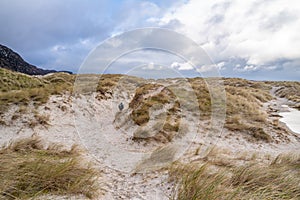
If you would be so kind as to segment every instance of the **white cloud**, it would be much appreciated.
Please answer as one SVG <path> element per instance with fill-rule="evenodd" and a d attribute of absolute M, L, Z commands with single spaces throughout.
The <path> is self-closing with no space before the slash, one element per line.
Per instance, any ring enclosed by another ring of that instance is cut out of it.
<path fill-rule="evenodd" d="M 152 62 L 151 61 L 148 65 L 148 69 L 154 69 L 154 63 Z"/>
<path fill-rule="evenodd" d="M 186 62 L 181 63 L 177 62 L 173 62 L 171 65 L 171 68 L 176 69 L 181 71 L 188 70 L 192 70 L 194 69 L 192 65 L 190 63 Z"/>
<path fill-rule="evenodd" d="M 300 43 L 300 5 L 298 1 L 294 0 L 287 1 L 283 0 L 276 0 L 268 1 L 264 0 L 250 1 L 244 1 L 234 0 L 230 1 L 224 0 L 217 0 L 207 1 L 191 0 L 180 6 L 171 9 L 160 19 L 159 24 L 167 26 L 170 23 L 175 20 L 181 24 L 176 30 L 192 38 L 202 46 L 215 61 L 226 60 L 232 57 L 242 58 L 246 61 L 246 65 L 242 68 L 247 71 L 252 70 L 258 70 L 260 66 L 264 67 L 279 60 L 294 60 L 300 58 L 300 53 L 299 49 Z"/>
<path fill-rule="evenodd" d="M 66 51 L 67 49 L 67 47 L 63 45 L 56 45 L 51 48 L 51 52 L 57 53 L 58 52 Z"/>
<path fill-rule="evenodd" d="M 246 65 L 242 67 L 242 66 L 238 64 L 238 65 L 235 66 L 234 71 L 243 72 L 253 72 L 259 70 L 261 67 L 253 65 Z"/>
<path fill-rule="evenodd" d="M 225 68 L 225 64 L 227 63 L 223 62 L 220 62 L 216 64 L 204 65 L 203 65 L 197 68 L 197 72 L 201 73 L 217 70 L 224 70 Z"/>
<path fill-rule="evenodd" d="M 225 69 L 225 62 L 220 62 L 215 66 L 217 66 L 219 70 L 221 70 Z"/>

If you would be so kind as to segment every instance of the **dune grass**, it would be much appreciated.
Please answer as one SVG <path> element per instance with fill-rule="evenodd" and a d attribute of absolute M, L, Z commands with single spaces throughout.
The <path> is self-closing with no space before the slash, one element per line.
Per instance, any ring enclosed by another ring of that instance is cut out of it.
<path fill-rule="evenodd" d="M 50 95 L 56 95 L 61 94 L 66 91 L 71 91 L 73 85 L 74 79 L 74 75 L 63 73 L 57 73 L 39 77 L 30 76 L 0 68 L 0 114 L 6 111 L 9 105 L 14 104 L 23 105 L 27 105 L 32 102 L 34 105 L 38 106 L 47 102 Z"/>
<path fill-rule="evenodd" d="M 59 195 L 84 195 L 88 198 L 93 198 L 97 191 L 96 180 L 99 176 L 97 171 L 92 168 L 91 164 L 83 163 L 80 157 L 80 150 L 75 146 L 70 150 L 62 150 L 62 147 L 52 144 L 45 148 L 40 139 L 36 137 L 22 139 L 10 143 L 0 150 L 0 199 L 32 199 L 32 198 L 48 194 Z"/>
<path fill-rule="evenodd" d="M 153 131 L 156 131 L 156 133 L 152 139 L 165 143 L 171 141 L 174 136 L 179 131 L 180 119 L 179 112 L 180 114 L 180 104 L 174 93 L 168 88 L 158 84 L 144 84 L 136 89 L 136 92 L 134 97 L 128 106 L 132 109 L 131 118 L 137 125 L 142 126 L 146 125 L 150 119 L 150 108 L 157 108 L 162 109 L 165 105 L 169 104 L 172 106 L 166 110 L 166 117 L 162 122 L 161 119 L 157 119 L 157 121 Z M 134 137 L 135 141 L 141 138 Z M 145 133 L 144 129 L 142 132 Z"/>
<path fill-rule="evenodd" d="M 1 92 L 5 92 L 13 90 L 18 90 L 26 88 L 32 88 L 41 87 L 45 84 L 44 81 L 38 78 L 35 78 L 31 76 L 15 72 L 2 68 L 0 68 L 0 90 Z"/>
<path fill-rule="evenodd" d="M 263 126 L 267 123 L 266 118 L 266 114 L 262 110 L 262 104 L 272 99 L 272 97 L 269 91 L 271 88 L 270 86 L 262 82 L 257 82 L 236 78 L 225 78 L 224 81 L 224 85 L 226 92 L 226 116 L 225 123 L 224 127 L 232 131 L 237 131 L 244 132 L 252 136 L 258 140 L 268 141 L 267 142 L 271 141 L 271 137 L 263 130 Z M 200 78 L 195 78 L 191 79 L 188 79 L 197 97 L 200 112 L 200 120 L 208 120 L 211 115 L 211 99 L 209 91 L 204 79 Z"/>
<path fill-rule="evenodd" d="M 145 125 L 149 120 L 150 119 L 149 112 L 150 107 L 154 106 L 155 105 L 160 105 L 168 103 L 171 101 L 171 98 L 167 89 L 156 94 L 151 95 L 151 92 L 155 92 L 155 91 L 163 88 L 163 86 L 162 85 L 154 84 L 145 84 L 140 87 L 136 89 L 135 95 L 131 102 L 130 101 L 129 107 L 133 110 L 131 114 L 131 117 L 136 124 L 140 126 Z"/>
<path fill-rule="evenodd" d="M 270 93 L 271 86 L 263 82 L 258 82 L 235 78 L 224 79 L 224 85 L 226 92 L 226 118 L 224 127 L 231 131 L 235 131 L 242 132 L 256 140 L 268 142 L 272 142 L 272 137 L 264 129 L 267 125 L 267 113 L 263 111 L 262 107 L 263 103 L 269 101 L 273 98 Z M 164 86 L 157 84 L 146 84 L 137 88 L 135 95 L 129 106 L 133 111 L 131 115 L 132 118 L 136 124 L 142 126 L 148 122 L 150 118 L 149 113 L 149 108 L 156 104 L 165 104 L 177 98 L 175 94 L 171 92 L 171 95 L 166 95 L 161 92 L 148 97 L 149 93 L 157 91 Z M 199 111 L 200 120 L 209 120 L 211 116 L 211 98 L 205 79 L 199 78 L 190 78 L 188 81 L 197 99 Z M 176 126 L 170 127 L 167 122 L 165 127 L 167 131 L 171 128 L 175 130 Z M 198 111 L 192 106 L 188 105 L 193 109 L 186 108 L 191 112 Z M 175 87 L 173 84 L 169 87 Z M 175 86 L 180 88 L 180 85 Z M 182 91 L 184 92 L 189 93 L 186 91 Z"/>
<path fill-rule="evenodd" d="M 258 140 L 272 141 L 271 137 L 264 129 L 267 123 L 266 117 L 266 113 L 262 111 L 262 104 L 272 99 L 272 96 L 268 93 L 272 86 L 287 86 L 277 90 L 277 95 L 298 101 L 299 95 L 299 83 L 295 82 L 260 82 L 252 81 L 236 78 L 223 78 L 226 94 L 226 115 L 225 128 L 231 131 L 236 131 L 243 132 Z M 136 87 L 135 95 L 129 106 L 133 110 L 131 117 L 137 125 L 142 126 L 146 124 L 150 118 L 148 109 L 154 105 L 162 105 L 174 101 L 177 97 L 176 95 L 189 96 L 191 92 L 195 94 L 197 99 L 200 117 L 200 120 L 209 120 L 211 116 L 211 97 L 204 78 L 194 78 L 186 79 L 194 91 L 183 91 L 175 95 L 170 89 L 154 95 L 148 98 L 143 98 L 153 91 L 158 89 L 163 86 L 159 84 L 147 84 L 146 80 L 128 76 L 116 74 L 93 75 L 83 74 L 76 78 L 84 79 L 82 87 L 77 85 L 78 92 L 83 92 L 90 89 L 98 93 L 96 99 L 105 100 L 112 98 L 114 88 L 123 82 L 129 84 L 131 88 Z M 76 76 L 63 73 L 57 73 L 50 75 L 38 77 L 29 76 L 4 69 L 0 69 L 0 115 L 4 113 L 10 105 L 15 104 L 26 106 L 31 103 L 37 106 L 41 105 L 47 102 L 50 95 L 61 94 L 67 91 L 72 91 L 73 84 Z M 165 130 L 176 130 L 179 124 L 166 123 Z M 195 112 L 195 106 L 193 102 L 193 105 L 187 104 L 183 105 L 191 112 Z M 175 84 L 169 87 L 180 87 L 180 80 Z M 167 113 L 176 114 L 171 109 Z M 178 99 L 185 99 L 180 97 Z"/>
<path fill-rule="evenodd" d="M 296 103 L 295 107 L 299 110 L 300 110 L 300 82 L 290 81 L 284 81 L 280 82 L 266 82 L 272 86 L 277 87 L 279 88 L 275 91 L 275 95 L 279 96 L 277 97 L 285 98 Z"/>
<path fill-rule="evenodd" d="M 209 200 L 250 200 L 273 199 L 277 200 L 286 199 L 300 199 L 300 155 L 280 155 L 269 164 L 251 163 L 241 166 L 229 166 L 217 167 L 209 162 L 194 164 L 186 164 L 188 165 L 177 164 L 172 167 L 170 171 L 171 180 L 175 182 L 178 186 L 176 191 L 174 191 L 174 199 L 183 200 Z"/>
<path fill-rule="evenodd" d="M 202 78 L 192 78 L 188 80 L 197 98 L 198 102 L 199 109 L 201 113 L 200 114 L 201 119 L 209 119 L 209 118 L 211 115 L 212 110 L 211 109 L 211 97 L 206 83 L 204 79 Z"/>

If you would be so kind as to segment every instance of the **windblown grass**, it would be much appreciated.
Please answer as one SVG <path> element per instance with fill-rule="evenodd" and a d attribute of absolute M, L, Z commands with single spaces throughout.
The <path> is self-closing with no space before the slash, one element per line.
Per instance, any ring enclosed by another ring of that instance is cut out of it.
<path fill-rule="evenodd" d="M 248 200 L 273 199 L 277 200 L 286 199 L 300 199 L 300 187 L 299 183 L 300 179 L 300 155 L 280 155 L 269 164 L 247 164 L 243 166 L 226 167 L 218 168 L 214 167 L 211 163 L 207 162 L 203 164 L 189 164 L 183 166 L 179 164 L 172 168 L 170 172 L 171 179 L 177 183 L 178 187 L 175 193 L 174 199 L 183 200 L 188 200 L 192 199 L 197 200 L 201 200 L 205 199 L 214 200 L 220 199 L 225 200 Z"/>
<path fill-rule="evenodd" d="M 175 134 L 179 131 L 180 119 L 179 113 L 180 109 L 180 104 L 175 95 L 171 90 L 166 87 L 162 85 L 156 84 L 145 84 L 136 89 L 135 95 L 133 99 L 128 106 L 132 109 L 131 118 L 137 125 L 142 126 L 146 125 L 150 119 L 150 108 L 160 109 L 164 109 L 164 108 L 168 103 L 172 106 L 166 110 L 166 117 L 163 122 L 162 120 L 157 118 L 156 127 L 159 127 L 158 130 L 152 130 L 157 132 L 152 139 L 162 142 L 166 143 L 171 141 Z M 142 134 L 143 136 L 146 130 L 142 130 Z M 132 139 L 139 139 L 141 138 L 135 137 Z"/>
<path fill-rule="evenodd" d="M 247 133 L 251 135 L 255 138 L 259 140 L 267 141 L 267 142 L 271 141 L 271 137 L 263 130 L 263 126 L 267 123 L 266 118 L 266 114 L 262 110 L 262 104 L 272 99 L 272 97 L 269 92 L 271 88 L 270 86 L 262 82 L 257 82 L 236 78 L 225 78 L 224 81 L 224 85 L 226 92 L 226 115 L 225 128 L 226 128 L 232 131 L 238 131 Z M 194 78 L 192 79 L 188 79 L 197 97 L 198 101 L 199 109 L 201 113 L 201 119 L 208 119 L 211 115 L 211 99 L 209 91 L 204 79 L 198 78 Z"/>
<path fill-rule="evenodd" d="M 191 85 L 192 89 L 193 89 L 198 101 L 198 102 L 199 109 L 201 113 L 201 119 L 208 119 L 211 115 L 212 110 L 211 109 L 211 97 L 206 83 L 204 79 L 200 78 L 192 78 L 188 80 Z"/>
<path fill-rule="evenodd" d="M 116 74 L 104 74 L 100 76 L 99 81 L 97 85 L 97 89 L 96 89 L 99 94 L 98 97 L 100 99 L 104 99 L 111 98 L 113 93 L 114 88 L 118 83 L 123 76 L 124 75 Z"/>
<path fill-rule="evenodd" d="M 83 164 L 81 161 L 79 149 L 74 146 L 71 150 L 64 150 L 59 146 L 55 145 L 51 145 L 45 148 L 39 138 L 34 137 L 32 138 L 22 139 L 11 143 L 4 147 L 0 151 L 0 199 L 29 199 L 47 194 L 62 195 L 73 195 L 82 194 L 89 198 L 93 198 L 97 190 L 96 181 L 98 177 L 98 173 L 92 168 L 90 164 Z"/>
<path fill-rule="evenodd" d="M 71 91 L 73 85 L 74 79 L 74 75 L 63 73 L 57 73 L 39 77 L 30 76 L 0 68 L 0 114 L 6 110 L 10 104 L 14 104 L 23 105 L 27 105 L 31 102 L 38 106 L 47 102 L 50 95 L 55 95 L 64 93 L 66 91 Z"/>
<path fill-rule="evenodd" d="M 156 105 L 160 104 L 160 105 L 164 104 L 169 103 L 170 99 L 170 98 L 167 93 L 159 92 L 158 94 L 152 95 L 151 96 L 151 92 L 158 90 L 163 87 L 162 85 L 154 84 L 146 84 L 136 89 L 136 92 L 134 97 L 131 102 L 130 101 L 129 107 L 133 110 L 131 116 L 133 120 L 137 125 L 141 126 L 147 123 L 150 119 L 149 112 L 150 107 L 151 107 L 156 104 Z M 145 97 L 148 95 L 150 97 Z"/>
<path fill-rule="evenodd" d="M 292 101 L 296 103 L 296 107 L 299 111 L 300 109 L 300 82 L 284 81 L 282 82 L 268 82 L 269 84 L 279 88 L 275 91 L 275 95 L 276 95 L 282 98 L 285 98 Z"/>

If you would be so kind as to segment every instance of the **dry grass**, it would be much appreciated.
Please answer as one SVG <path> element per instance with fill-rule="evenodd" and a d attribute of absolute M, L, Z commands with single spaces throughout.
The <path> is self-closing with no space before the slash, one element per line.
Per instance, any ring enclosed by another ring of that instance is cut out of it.
<path fill-rule="evenodd" d="M 31 76 L 15 72 L 2 68 L 0 68 L 0 91 L 2 92 L 6 92 L 14 90 L 19 90 L 27 88 L 34 88 L 41 87 L 45 84 L 44 81 L 38 78 L 35 78 Z"/>
<path fill-rule="evenodd" d="M 269 164 L 255 164 L 251 163 L 238 167 L 234 166 L 216 167 L 209 162 L 202 164 L 190 164 L 186 165 L 178 164 L 174 165 L 170 170 L 171 180 L 176 182 L 178 185 L 178 190 L 174 194 L 174 199 L 183 200 L 191 200 L 189 199 L 200 200 L 206 199 L 213 200 L 233 200 L 248 200 L 273 199 L 277 200 L 286 199 L 300 199 L 300 155 L 280 155 Z"/>
<path fill-rule="evenodd" d="M 97 98 L 100 99 L 107 99 L 112 97 L 113 92 L 114 88 L 118 83 L 123 76 L 124 75 L 116 74 L 104 74 L 100 76 L 98 84 L 96 90 L 99 94 Z"/>
<path fill-rule="evenodd" d="M 275 91 L 275 95 L 276 95 L 282 98 L 286 98 L 296 103 L 296 108 L 300 110 L 300 82 L 282 81 L 284 82 L 266 82 L 269 84 L 279 88 Z"/>
<path fill-rule="evenodd" d="M 32 102 L 37 106 L 38 106 L 47 102 L 50 95 L 55 95 L 64 93 L 66 91 L 71 91 L 73 85 L 74 79 L 74 75 L 63 73 L 57 73 L 41 77 L 35 77 L 26 75 L 19 73 L 0 68 L 0 73 L 0 114 L 6 111 L 10 104 L 26 105 L 25 106 Z"/>
<path fill-rule="evenodd" d="M 125 85 L 132 88 L 137 87 L 135 95 L 129 106 L 133 110 L 131 117 L 137 125 L 142 126 L 146 124 L 150 118 L 148 109 L 154 105 L 158 106 L 174 102 L 176 98 L 183 100 L 188 97 L 192 93 L 196 95 L 200 112 L 200 120 L 209 120 L 211 116 L 211 99 L 209 91 L 204 79 L 200 78 L 195 78 L 187 79 L 187 83 L 191 85 L 193 91 L 186 90 L 182 90 L 174 95 L 172 88 L 180 87 L 185 80 L 179 80 L 163 92 L 159 93 L 148 98 L 143 97 L 156 89 L 164 86 L 157 84 L 141 84 L 147 81 L 132 77 L 115 74 L 93 75 L 84 74 L 76 77 L 82 81 L 83 86 L 77 86 L 78 92 L 85 93 L 83 92 L 98 91 L 97 97 L 99 100 L 112 98 L 114 89 L 121 82 Z M 277 95 L 299 102 L 299 95 L 300 87 L 298 82 L 258 82 L 235 78 L 227 78 L 223 79 L 227 95 L 226 108 L 226 119 L 225 128 L 231 130 L 245 133 L 259 140 L 272 141 L 263 128 L 267 126 L 266 113 L 262 112 L 262 103 L 273 99 L 269 93 L 271 86 L 286 86 L 277 91 Z M 4 113 L 11 103 L 26 106 L 31 103 L 38 106 L 47 102 L 50 95 L 57 94 L 61 94 L 67 91 L 72 91 L 72 85 L 76 76 L 63 73 L 58 73 L 37 78 L 9 71 L 4 69 L 0 69 L 0 81 L 2 84 L 0 87 L 0 115 Z M 164 130 L 176 130 L 178 126 L 179 120 L 170 119 L 176 112 L 171 109 L 167 112 L 170 113 Z M 182 107 L 191 112 L 195 112 L 195 103 L 187 104 L 183 103 Z M 163 82 L 167 80 L 160 80 Z"/>
<path fill-rule="evenodd" d="M 201 113 L 201 119 L 208 119 L 211 115 L 212 110 L 211 109 L 211 97 L 206 83 L 204 79 L 200 78 L 192 78 L 188 80 L 197 98 L 198 102 L 199 109 Z"/>
<path fill-rule="evenodd" d="M 150 139 L 165 143 L 170 142 L 179 130 L 180 120 L 180 115 L 179 117 L 180 109 L 180 104 L 173 92 L 169 89 L 161 85 L 157 84 L 146 84 L 136 89 L 135 96 L 128 106 L 132 109 L 131 118 L 137 125 L 142 126 L 146 125 L 150 119 L 150 108 L 159 109 L 164 109 L 165 104 L 169 104 L 172 106 L 166 110 L 166 118 L 161 121 L 163 119 L 156 119 L 157 121 L 155 127 L 151 128 L 157 133 Z M 143 130 L 141 133 L 145 134 L 148 131 Z M 132 139 L 139 139 L 141 138 L 135 137 Z"/>
<path fill-rule="evenodd" d="M 50 117 L 49 115 L 41 114 L 37 113 L 39 112 L 35 112 L 35 115 L 34 113 L 33 119 L 32 119 L 28 122 L 28 126 L 31 128 L 33 128 L 37 126 L 41 126 L 48 127 L 50 124 L 49 125 Z"/>
<path fill-rule="evenodd" d="M 270 92 L 271 87 L 267 84 L 263 82 L 258 82 L 241 79 L 234 79 L 224 79 L 224 84 L 227 98 L 226 101 L 226 117 L 225 126 L 228 130 L 241 132 L 248 136 L 249 136 L 256 140 L 271 142 L 273 138 L 263 129 L 268 126 L 267 115 L 262 109 L 262 104 L 272 99 Z M 166 95 L 162 93 L 159 93 L 148 98 L 145 98 L 148 94 L 163 87 L 162 85 L 156 84 L 145 84 L 137 89 L 134 97 L 129 106 L 133 111 L 131 116 L 137 125 L 143 126 L 150 120 L 149 112 L 149 108 L 156 104 L 165 104 L 170 102 L 178 97 L 173 93 L 170 95 Z M 199 111 L 200 111 L 200 120 L 208 120 L 211 116 L 211 97 L 208 88 L 204 79 L 198 78 L 192 78 L 187 80 L 197 98 Z M 184 99 L 183 95 L 192 93 L 187 90 L 182 90 L 182 92 L 178 92 L 179 98 Z M 197 111 L 193 105 L 188 105 L 188 104 L 183 107 L 191 112 Z M 165 128 L 167 131 L 171 129 L 176 131 L 176 124 L 173 124 L 171 128 L 167 122 Z M 180 87 L 177 82 L 169 87 L 172 88 Z M 175 114 L 170 109 L 168 113 Z M 254 141 L 251 138 L 250 141 Z"/>
<path fill-rule="evenodd" d="M 226 119 L 225 128 L 234 131 L 238 131 L 245 132 L 251 135 L 255 138 L 259 140 L 267 141 L 267 142 L 271 141 L 271 137 L 262 129 L 267 124 L 266 115 L 262 110 L 262 104 L 272 99 L 272 97 L 269 92 L 270 87 L 262 82 L 257 82 L 249 81 L 242 79 L 225 79 L 224 83 L 226 88 L 227 96 Z"/>
<path fill-rule="evenodd" d="M 171 98 L 170 96 L 171 92 L 166 89 L 163 90 L 157 94 L 153 95 L 149 95 L 153 92 L 162 88 L 164 87 L 162 85 L 154 84 L 146 84 L 136 89 L 136 92 L 134 97 L 130 103 L 129 106 L 132 110 L 131 117 L 136 124 L 140 126 L 144 125 L 148 122 L 150 118 L 149 114 L 149 110 L 152 106 L 157 105 L 165 104 L 170 102 Z"/>
<path fill-rule="evenodd" d="M 93 198 L 97 190 L 96 181 L 98 174 L 89 164 L 82 165 L 79 149 L 74 146 L 71 150 L 62 150 L 62 148 L 56 145 L 51 145 L 46 149 L 39 138 L 34 137 L 32 138 L 22 139 L 11 143 L 4 147 L 0 151 L 0 199 L 29 199 L 47 194 L 62 195 L 73 195 L 82 194 L 89 198 Z"/>
<path fill-rule="evenodd" d="M 237 131 L 244 132 L 250 135 L 259 140 L 267 141 L 271 141 L 271 137 L 262 129 L 267 122 L 266 118 L 266 114 L 262 110 L 262 104 L 272 99 L 269 91 L 271 88 L 270 86 L 262 82 L 258 82 L 250 81 L 242 79 L 234 78 L 225 78 L 224 81 L 224 85 L 226 92 L 226 115 L 225 128 L 226 128 L 232 131 Z M 201 119 L 208 119 L 211 115 L 211 99 L 209 91 L 204 79 L 198 78 L 192 78 L 194 79 L 189 79 L 189 81 L 196 94 L 198 101 Z"/>
<path fill-rule="evenodd" d="M 119 74 L 100 74 L 102 75 L 94 74 L 80 74 L 76 76 L 76 84 L 74 89 L 75 89 L 74 93 L 77 94 L 84 94 L 82 95 L 90 94 L 93 92 L 97 92 L 97 99 L 99 100 L 103 100 L 111 99 L 115 88 L 116 87 L 120 84 L 126 83 L 127 84 L 133 84 L 137 83 L 139 79 L 135 77 L 127 76 Z"/>

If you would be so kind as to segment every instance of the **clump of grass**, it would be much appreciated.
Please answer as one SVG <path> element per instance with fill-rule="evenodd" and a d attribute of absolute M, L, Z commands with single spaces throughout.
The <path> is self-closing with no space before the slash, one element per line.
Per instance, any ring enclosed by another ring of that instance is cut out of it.
<path fill-rule="evenodd" d="M 49 125 L 50 116 L 48 115 L 42 115 L 37 113 L 37 114 L 34 115 L 35 120 L 36 120 L 39 125 L 45 126 Z"/>
<path fill-rule="evenodd" d="M 210 174 L 208 171 L 208 165 L 196 166 L 190 165 L 183 168 L 179 167 L 175 169 L 172 169 L 171 174 L 172 180 L 179 183 L 173 199 L 184 200 L 191 200 L 189 199 L 197 200 L 210 199 L 208 200 L 226 199 L 230 199 L 224 188 L 221 188 L 222 184 L 224 184 L 225 180 L 225 173 L 220 173 Z"/>
<path fill-rule="evenodd" d="M 104 99 L 111 98 L 112 96 L 114 87 L 118 84 L 119 80 L 124 76 L 120 74 L 103 74 L 102 76 L 101 74 L 99 81 L 97 85 L 96 91 L 99 93 L 98 98 L 100 99 Z"/>
<path fill-rule="evenodd" d="M 272 141 L 272 137 L 263 130 L 263 128 L 251 127 L 248 130 L 251 132 L 253 137 L 260 141 L 270 142 Z"/>
<path fill-rule="evenodd" d="M 62 150 L 62 148 L 53 144 L 45 148 L 40 139 L 36 137 L 31 137 L 13 142 L 7 145 L 0 150 L 0 198 L 13 199 L 29 199 L 47 194 L 62 195 L 73 195 L 82 194 L 89 198 L 93 198 L 97 190 L 96 181 L 98 174 L 95 169 L 92 168 L 90 164 L 85 165 L 81 164 L 80 151 L 75 145 L 71 150 Z"/>
<path fill-rule="evenodd" d="M 7 125 L 6 121 L 5 121 L 1 119 L 0 120 L 0 126 L 6 126 Z"/>
<path fill-rule="evenodd" d="M 150 117 L 149 114 L 149 110 L 153 105 L 164 104 L 169 103 L 171 99 L 171 94 L 169 90 L 167 88 L 163 89 L 157 94 L 147 97 L 145 96 L 150 94 L 150 93 L 163 87 L 162 85 L 154 84 L 146 84 L 136 89 L 136 92 L 134 97 L 132 101 L 130 102 L 129 107 L 133 110 L 131 114 L 131 116 L 133 120 L 137 125 L 141 126 L 145 124 L 149 121 Z"/>
<path fill-rule="evenodd" d="M 50 125 L 50 115 L 48 114 L 41 114 L 37 111 L 35 109 L 33 116 L 28 122 L 28 127 L 31 128 L 35 128 L 37 126 L 42 126 L 46 128 Z"/>
<path fill-rule="evenodd" d="M 194 164 L 182 165 L 178 164 L 172 167 L 170 171 L 171 180 L 176 182 L 178 186 L 174 199 L 183 200 L 222 199 L 226 200 L 255 199 L 273 199 L 277 200 L 284 199 L 300 199 L 300 187 L 299 183 L 300 179 L 300 155 L 280 155 L 269 164 L 248 164 L 239 167 L 233 166 L 229 167 L 217 168 L 208 162 L 203 164 Z"/>
<path fill-rule="evenodd" d="M 140 126 L 144 126 L 150 119 L 150 108 L 157 108 L 162 109 L 164 105 L 168 104 L 172 104 L 171 108 L 168 108 L 166 112 L 166 117 L 165 121 L 158 121 L 156 125 L 161 124 L 163 126 L 156 126 L 151 129 L 156 133 L 150 138 L 156 141 L 163 142 L 163 143 L 170 142 L 179 130 L 180 120 L 179 112 L 180 110 L 180 104 L 175 95 L 171 90 L 161 85 L 157 84 L 145 84 L 138 88 L 133 99 L 128 106 L 132 109 L 131 117 L 134 122 Z M 141 138 L 134 137 L 135 140 L 139 140 Z M 154 130 L 158 128 L 160 130 Z M 161 120 L 160 118 L 156 120 Z M 136 134 L 137 136 L 140 134 Z"/>

